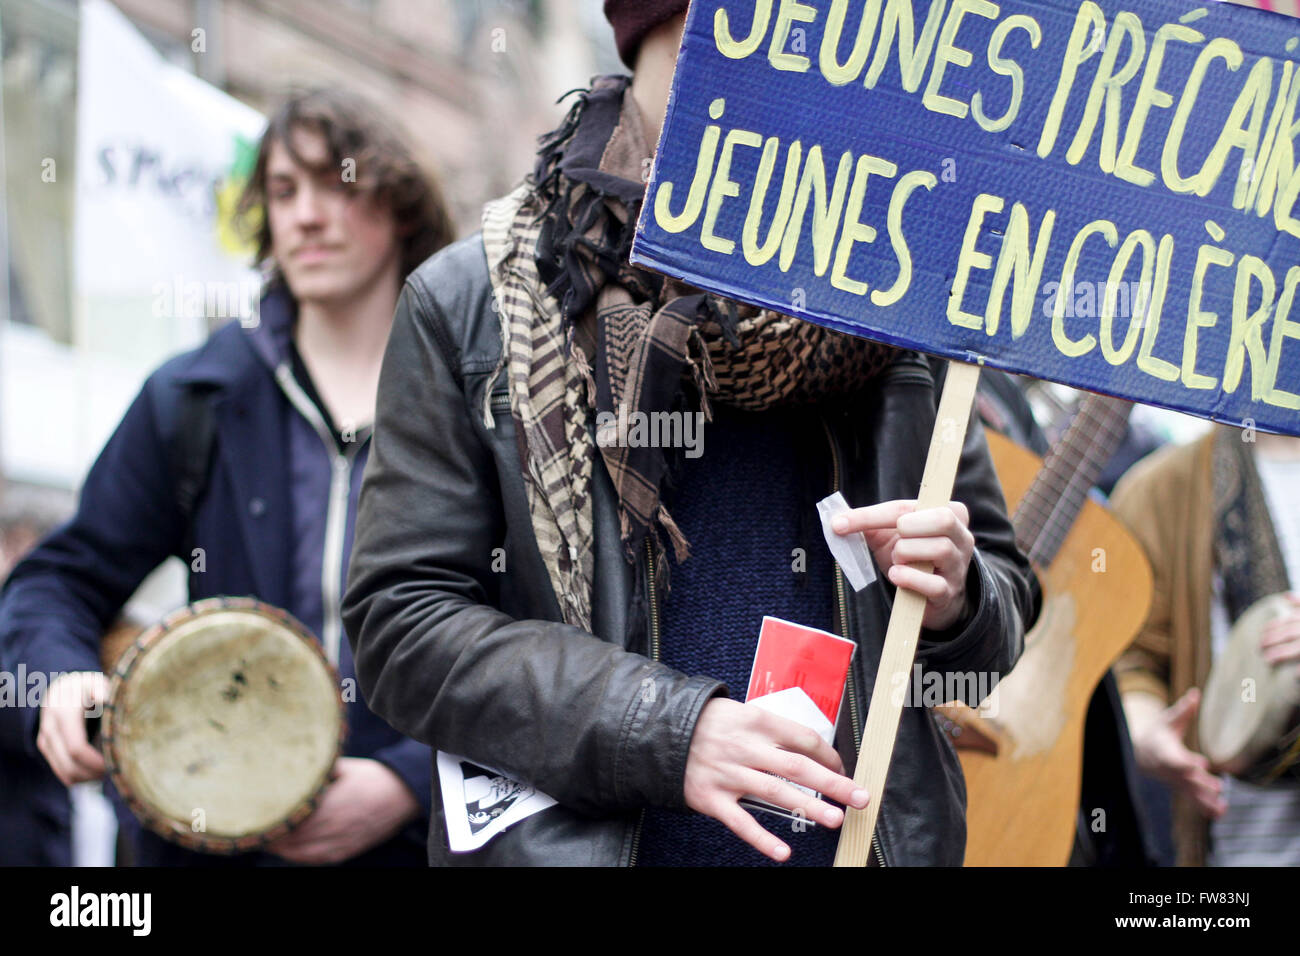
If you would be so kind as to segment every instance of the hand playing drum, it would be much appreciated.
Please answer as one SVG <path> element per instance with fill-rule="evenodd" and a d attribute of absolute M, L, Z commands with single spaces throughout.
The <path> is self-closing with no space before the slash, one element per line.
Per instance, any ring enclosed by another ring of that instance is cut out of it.
<path fill-rule="evenodd" d="M 297 828 L 267 845 L 266 850 L 292 862 L 306 864 L 330 864 L 349 859 L 389 838 L 420 813 L 420 805 L 406 784 L 389 768 L 377 760 L 342 757 L 336 763 L 330 782 L 319 798 L 315 811 Z"/>
<path fill-rule="evenodd" d="M 65 673 L 50 684 L 42 705 L 36 741 L 38 749 L 60 781 L 66 786 L 101 779 L 106 771 L 103 755 L 88 741 L 87 720 L 100 716 L 107 701 L 109 682 L 102 672 L 95 671 Z"/>
<path fill-rule="evenodd" d="M 1287 605 L 1279 607 L 1279 613 L 1265 627 L 1259 643 L 1260 652 L 1266 662 L 1275 666 L 1300 662 L 1300 593 L 1290 592 L 1284 595 Z M 1293 669 L 1296 676 L 1300 678 L 1300 665 Z"/>
<path fill-rule="evenodd" d="M 1280 779 L 1300 780 L 1300 667 L 1300 598 L 1293 593 L 1271 595 L 1252 604 L 1235 622 L 1224 651 L 1217 658 L 1206 683 L 1205 703 L 1199 728 L 1202 743 L 1213 768 L 1256 784 L 1267 784 Z"/>
<path fill-rule="evenodd" d="M 1130 723 L 1136 761 L 1143 771 L 1161 780 L 1192 801 L 1204 816 L 1216 819 L 1228 809 L 1222 795 L 1222 782 L 1211 772 L 1209 759 L 1186 745 L 1185 738 L 1200 705 L 1202 692 L 1192 687 L 1177 701 L 1166 709 L 1156 698 L 1145 695 L 1134 695 L 1125 699 L 1125 711 Z"/>

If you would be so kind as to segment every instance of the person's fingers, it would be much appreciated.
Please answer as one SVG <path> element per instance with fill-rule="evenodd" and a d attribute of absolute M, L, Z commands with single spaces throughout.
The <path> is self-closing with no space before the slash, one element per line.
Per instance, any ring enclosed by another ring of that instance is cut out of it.
<path fill-rule="evenodd" d="M 1300 617 L 1274 620 L 1265 627 L 1259 642 L 1259 648 L 1265 661 L 1270 664 L 1277 664 L 1300 659 Z"/>
<path fill-rule="evenodd" d="M 1300 636 L 1300 616 L 1272 620 L 1267 624 L 1261 634 L 1259 645 L 1262 649 L 1282 643 Z"/>
<path fill-rule="evenodd" d="M 782 749 L 804 755 L 838 774 L 844 774 L 843 762 L 837 751 L 813 730 L 789 719 L 755 708 L 760 714 L 757 730 L 767 739 Z"/>
<path fill-rule="evenodd" d="M 895 586 L 919 593 L 929 602 L 940 604 L 954 597 L 953 589 L 945 578 L 938 574 L 925 572 L 909 566 L 896 564 L 889 569 L 888 574 L 890 580 Z"/>
<path fill-rule="evenodd" d="M 1213 774 L 1198 768 L 1187 775 L 1188 782 L 1200 791 L 1217 799 L 1222 795 L 1223 785 L 1221 780 Z"/>
<path fill-rule="evenodd" d="M 87 740 L 86 717 L 102 714 L 102 703 L 107 698 L 108 682 L 102 673 L 94 672 L 77 672 L 63 675 L 50 684 L 42 702 L 37 735 L 37 747 L 61 782 L 68 786 L 78 783 L 102 778 L 106 769 L 103 757 Z"/>
<path fill-rule="evenodd" d="M 328 838 L 328 833 L 318 818 L 318 814 L 313 814 L 288 833 L 267 846 L 271 851 L 288 859 L 290 853 L 299 858 L 317 853 L 320 844 Z"/>
<path fill-rule="evenodd" d="M 895 529 L 892 527 L 881 529 L 867 530 L 862 533 L 870 548 L 875 552 L 891 550 L 893 545 L 899 538 Z"/>
<path fill-rule="evenodd" d="M 1180 783 L 1189 778 L 1196 768 L 1187 758 L 1186 755 L 1175 750 L 1158 756 L 1157 762 L 1164 776 Z"/>
<path fill-rule="evenodd" d="M 315 864 L 333 862 L 338 854 L 339 840 L 336 836 L 325 836 L 315 839 L 300 841 L 291 845 L 289 852 L 293 854 L 296 862 Z"/>
<path fill-rule="evenodd" d="M 96 714 L 102 712 L 102 705 L 108 699 L 110 682 L 107 676 L 101 672 L 90 672 L 86 683 L 82 689 L 82 703 L 83 709 L 89 710 L 93 707 Z"/>
<path fill-rule="evenodd" d="M 1266 663 L 1274 665 L 1287 663 L 1291 661 L 1300 660 L 1300 634 L 1286 642 L 1273 646 L 1264 651 L 1262 656 Z"/>
<path fill-rule="evenodd" d="M 1181 752 L 1172 753 L 1168 764 L 1173 782 L 1185 794 L 1207 815 L 1215 818 L 1227 808 L 1222 796 L 1223 785 L 1219 777 L 1210 772 L 1208 757 L 1181 747 Z"/>
<path fill-rule="evenodd" d="M 1192 751 L 1188 751 L 1189 756 L 1188 760 L 1188 764 L 1194 771 L 1206 774 L 1210 774 L 1210 763 L 1208 757 L 1202 754 Z M 1211 777 L 1216 783 L 1218 785 L 1217 778 Z"/>
<path fill-rule="evenodd" d="M 890 529 L 881 531 L 869 531 L 864 533 L 864 537 L 878 568 L 888 568 L 894 564 L 893 548 L 900 539 L 894 531 Z"/>
<path fill-rule="evenodd" d="M 1200 701 L 1200 693 L 1198 688 L 1191 688 L 1169 708 L 1166 714 L 1166 722 L 1181 738 L 1185 733 L 1197 711 Z"/>
<path fill-rule="evenodd" d="M 303 844 L 302 827 L 300 826 L 268 844 L 268 848 L 277 853 L 283 853 L 300 849 Z"/>
<path fill-rule="evenodd" d="M 338 815 L 333 796 L 327 788 L 314 812 L 312 813 L 289 833 L 286 838 L 291 839 L 299 845 L 306 845 L 319 840 L 326 839 L 339 828 Z"/>
<path fill-rule="evenodd" d="M 338 842 L 328 842 L 314 845 L 311 849 L 303 852 L 300 857 L 300 862 L 307 865 L 332 865 L 340 862 L 346 858 Z"/>
<path fill-rule="evenodd" d="M 900 536 L 904 538 L 942 536 L 960 541 L 972 536 L 968 528 L 951 506 L 919 510 L 903 514 L 898 519 L 896 527 Z"/>
<path fill-rule="evenodd" d="M 68 756 L 74 764 L 84 780 L 93 780 L 100 779 L 106 771 L 106 765 L 102 754 L 87 743 L 74 744 L 68 746 Z"/>
<path fill-rule="evenodd" d="M 832 771 L 801 754 L 772 748 L 756 757 L 752 764 L 755 769 L 775 774 L 807 787 L 843 804 L 861 809 L 866 805 L 866 792 L 859 790 L 854 781 L 843 775 Z"/>
<path fill-rule="evenodd" d="M 90 745 L 86 735 L 84 710 L 73 707 L 57 707 L 48 712 L 51 722 L 51 729 L 61 742 L 64 756 L 80 779 L 78 781 L 98 779 L 106 770 L 102 755 Z"/>
<path fill-rule="evenodd" d="M 812 823 L 836 829 L 843 821 L 844 813 L 838 808 L 798 789 L 785 780 L 771 774 L 756 770 L 746 770 L 740 777 L 740 793 L 796 813 Z"/>
<path fill-rule="evenodd" d="M 1209 761 L 1207 757 L 1186 747 L 1180 738 L 1171 733 L 1159 748 L 1159 761 L 1168 771 L 1181 777 L 1188 777 L 1198 774 L 1209 775 Z"/>
<path fill-rule="evenodd" d="M 901 516 L 915 510 L 916 502 L 912 500 L 895 500 L 861 508 L 851 509 L 835 516 L 832 520 L 832 528 L 836 533 L 843 534 L 893 529 L 897 526 Z"/>
<path fill-rule="evenodd" d="M 1216 799 L 1198 792 L 1192 794 L 1190 798 L 1203 815 L 1211 819 L 1216 819 L 1226 812 L 1226 804 L 1220 799 Z"/>
<path fill-rule="evenodd" d="M 1293 639 L 1300 633 L 1300 627 L 1286 628 L 1279 626 L 1279 622 L 1275 622 L 1267 627 L 1261 634 L 1258 647 L 1261 651 L 1265 651 L 1272 647 L 1284 644 Z"/>
<path fill-rule="evenodd" d="M 291 833 L 268 843 L 265 848 L 270 852 L 289 859 L 296 850 L 297 846 Z"/>
<path fill-rule="evenodd" d="M 767 831 L 746 811 L 736 803 L 725 799 L 720 799 L 709 814 L 724 824 L 732 833 L 764 855 L 778 862 L 784 862 L 790 857 L 790 848 L 782 841 Z"/>
<path fill-rule="evenodd" d="M 294 843 L 282 843 L 278 841 L 267 846 L 268 851 L 290 862 L 302 864 L 308 864 L 312 862 L 310 849 L 300 844 Z"/>
<path fill-rule="evenodd" d="M 77 772 L 75 766 L 68 756 L 62 739 L 55 733 L 43 725 L 37 736 L 37 748 L 45 758 L 52 771 L 64 786 L 71 786 L 80 781 L 76 778 Z"/>
<path fill-rule="evenodd" d="M 1222 783 L 1210 774 L 1198 773 L 1185 778 L 1184 790 L 1198 806 L 1211 816 L 1218 816 L 1227 808 L 1222 796 Z"/>
<path fill-rule="evenodd" d="M 52 768 L 66 785 L 97 779 L 103 775 L 105 768 L 102 756 L 87 744 L 85 726 L 79 711 L 62 708 L 50 708 L 43 711 L 41 729 L 38 733 L 38 748 L 43 737 L 45 741 L 45 752 Z"/>
<path fill-rule="evenodd" d="M 896 564 L 915 564 L 926 562 L 937 567 L 947 567 L 958 563 L 962 557 L 957 543 L 947 537 L 926 537 L 924 538 L 901 538 L 894 547 L 893 559 Z"/>
<path fill-rule="evenodd" d="M 1208 770 L 1209 761 L 1206 756 L 1188 748 L 1178 736 L 1169 733 L 1164 740 L 1164 760 L 1167 765 L 1184 771 L 1201 770 Z"/>

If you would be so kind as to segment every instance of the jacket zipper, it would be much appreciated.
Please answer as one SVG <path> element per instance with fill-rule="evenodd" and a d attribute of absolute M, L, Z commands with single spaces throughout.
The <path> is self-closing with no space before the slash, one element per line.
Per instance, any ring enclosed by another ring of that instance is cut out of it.
<path fill-rule="evenodd" d="M 346 453 L 338 451 L 334 438 L 319 411 L 293 377 L 291 366 L 286 362 L 276 368 L 276 378 L 292 405 L 313 427 L 324 444 L 331 463 L 331 473 L 322 564 L 321 590 L 322 598 L 322 646 L 329 662 L 337 667 L 341 647 L 342 633 L 340 598 L 348 505 L 351 491 L 353 457 L 356 452 Z M 364 442 L 356 442 L 357 449 Z"/>
<path fill-rule="evenodd" d="M 649 624 L 650 650 L 650 660 L 658 662 L 660 653 L 660 633 L 659 612 L 655 587 L 654 563 L 655 559 L 653 542 L 648 534 L 644 542 L 647 560 L 647 569 L 645 577 L 650 620 Z M 628 866 L 636 866 L 642 829 L 646 810 L 642 808 L 633 835 Z"/>
<path fill-rule="evenodd" d="M 660 654 L 660 627 L 654 566 L 655 560 L 654 548 L 652 539 L 647 535 L 646 541 L 647 565 L 648 604 L 650 613 L 651 660 L 658 662 Z"/>
<path fill-rule="evenodd" d="M 845 581 L 838 563 L 834 563 L 834 584 L 838 610 L 840 635 L 851 640 L 855 639 L 850 633 Z M 855 751 L 860 754 L 861 747 L 857 679 L 855 665 L 849 668 L 848 688 L 851 728 Z M 832 492 L 841 491 L 840 465 L 838 449 L 829 424 L 823 417 L 821 421 L 830 447 L 832 466 Z M 871 847 L 879 866 L 884 867 L 885 862 L 876 833 L 873 832 Z"/>

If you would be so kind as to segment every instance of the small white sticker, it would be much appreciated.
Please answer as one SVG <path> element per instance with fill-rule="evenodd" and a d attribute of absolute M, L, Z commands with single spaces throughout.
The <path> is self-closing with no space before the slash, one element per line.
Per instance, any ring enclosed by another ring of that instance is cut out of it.
<path fill-rule="evenodd" d="M 835 515 L 852 510 L 839 491 L 816 503 L 825 540 L 833 556 L 855 592 L 860 591 L 876 579 L 875 569 L 864 535 L 859 532 L 842 536 L 833 530 L 831 523 Z"/>

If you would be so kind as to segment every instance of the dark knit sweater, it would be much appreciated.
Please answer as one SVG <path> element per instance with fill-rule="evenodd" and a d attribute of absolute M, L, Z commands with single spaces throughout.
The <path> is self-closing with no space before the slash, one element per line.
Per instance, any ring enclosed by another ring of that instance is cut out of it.
<path fill-rule="evenodd" d="M 683 673 L 713 677 L 725 682 L 733 699 L 744 700 L 763 615 L 771 615 L 823 630 L 834 631 L 833 562 L 822 538 L 814 504 L 830 491 L 827 443 L 817 416 L 809 411 L 746 413 L 715 407 L 715 420 L 705 426 L 702 456 L 684 460 L 666 497 L 672 515 L 690 543 L 691 557 L 670 569 L 671 592 L 661 608 L 661 660 Z M 641 834 L 638 865 L 710 866 L 776 865 L 711 818 L 695 812 L 647 809 Z M 757 811 L 754 818 L 792 847 L 788 865 L 831 865 L 839 832 L 807 824 L 805 832 L 795 832 L 792 820 Z"/>

